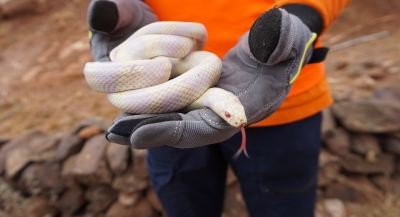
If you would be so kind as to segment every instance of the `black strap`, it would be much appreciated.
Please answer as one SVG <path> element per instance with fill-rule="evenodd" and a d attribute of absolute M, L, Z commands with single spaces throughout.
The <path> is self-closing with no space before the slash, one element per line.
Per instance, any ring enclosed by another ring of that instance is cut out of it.
<path fill-rule="evenodd" d="M 326 47 L 323 47 L 319 48 L 315 48 L 313 52 L 312 56 L 309 62 L 307 63 L 309 64 L 323 62 L 325 59 L 329 50 L 330 49 Z"/>

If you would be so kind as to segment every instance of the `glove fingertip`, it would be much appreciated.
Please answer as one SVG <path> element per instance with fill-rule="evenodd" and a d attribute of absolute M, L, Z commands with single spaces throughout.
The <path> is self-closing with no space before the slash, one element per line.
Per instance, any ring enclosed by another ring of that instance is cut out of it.
<path fill-rule="evenodd" d="M 90 27 L 94 30 L 102 32 L 109 33 L 113 31 L 116 27 L 118 23 L 118 21 L 119 15 L 117 6 L 115 2 L 109 1 L 92 1 L 89 7 L 88 14 L 88 23 Z"/>
<path fill-rule="evenodd" d="M 105 134 L 105 138 L 110 142 L 117 144 L 130 146 L 131 144 L 128 138 L 127 137 L 119 136 L 119 135 L 108 132 Z"/>
<path fill-rule="evenodd" d="M 279 42 L 281 32 L 282 20 L 282 12 L 277 8 L 273 8 L 264 13 L 260 16 L 257 19 L 253 24 L 250 30 L 248 39 L 249 43 L 249 47 L 251 52 L 256 59 L 264 63 L 266 63 L 274 51 L 277 46 Z"/>

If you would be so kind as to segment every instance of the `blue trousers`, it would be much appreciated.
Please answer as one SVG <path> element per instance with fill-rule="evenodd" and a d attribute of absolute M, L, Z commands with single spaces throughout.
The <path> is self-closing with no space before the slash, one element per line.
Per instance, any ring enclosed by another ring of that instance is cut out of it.
<path fill-rule="evenodd" d="M 246 205 L 251 217 L 314 217 L 314 205 L 316 197 L 316 185 L 320 147 L 321 142 L 320 138 L 321 112 L 308 118 L 292 123 L 278 126 L 246 129 L 247 137 L 247 149 L 250 159 L 241 154 L 235 162 L 230 158 L 238 150 L 241 143 L 241 134 L 237 134 L 225 142 L 192 149 L 179 149 L 165 146 L 148 149 L 147 161 L 148 169 L 153 186 L 166 212 L 169 217 L 216 217 L 222 214 L 227 166 L 229 163 L 238 178 Z"/>

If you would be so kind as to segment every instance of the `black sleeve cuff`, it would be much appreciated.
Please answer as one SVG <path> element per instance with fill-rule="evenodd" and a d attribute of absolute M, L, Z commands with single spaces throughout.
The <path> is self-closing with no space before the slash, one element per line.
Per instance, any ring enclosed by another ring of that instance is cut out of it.
<path fill-rule="evenodd" d="M 323 21 L 322 17 L 317 10 L 309 6 L 300 4 L 288 4 L 281 7 L 284 9 L 289 13 L 295 15 L 300 18 L 303 22 L 303 23 L 309 27 L 310 31 L 320 35 L 323 29 Z"/>

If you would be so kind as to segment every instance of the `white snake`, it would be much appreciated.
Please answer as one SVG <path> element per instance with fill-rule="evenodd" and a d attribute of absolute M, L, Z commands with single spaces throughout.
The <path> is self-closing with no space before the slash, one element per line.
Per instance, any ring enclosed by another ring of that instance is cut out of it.
<path fill-rule="evenodd" d="M 209 107 L 217 114 L 233 127 L 244 127 L 247 121 L 244 109 L 239 100 L 233 93 L 214 87 L 221 74 L 221 61 L 216 55 L 201 50 L 207 40 L 207 32 L 203 24 L 186 22 L 157 22 L 148 25 L 135 32 L 132 36 L 111 51 L 110 56 L 111 62 L 89 62 L 85 64 L 84 73 L 87 83 L 96 91 L 108 93 L 108 100 L 117 108 L 125 112 L 136 114 L 165 113 L 177 111 L 183 109 L 192 110 L 204 107 Z"/>

